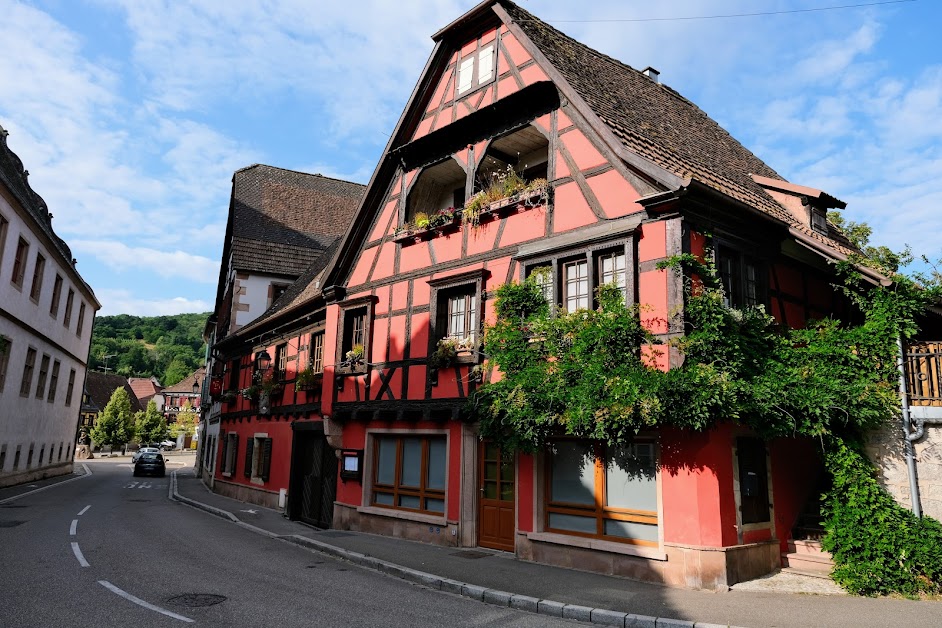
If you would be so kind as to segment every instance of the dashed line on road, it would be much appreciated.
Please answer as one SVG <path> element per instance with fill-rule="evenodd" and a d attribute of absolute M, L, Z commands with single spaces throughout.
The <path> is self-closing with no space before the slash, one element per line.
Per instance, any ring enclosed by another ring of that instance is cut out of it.
<path fill-rule="evenodd" d="M 164 615 L 184 622 L 193 623 L 193 619 L 177 614 L 149 603 L 126 592 L 109 582 L 101 579 L 98 583 L 118 595 L 138 605 L 150 610 L 160 613 Z"/>
<path fill-rule="evenodd" d="M 77 515 L 77 516 L 81 516 L 91 508 L 91 505 L 88 505 L 80 511 Z"/>
<path fill-rule="evenodd" d="M 78 519 L 73 519 L 71 523 L 69 532 L 70 536 L 75 536 L 76 534 Z"/>
<path fill-rule="evenodd" d="M 79 563 L 81 567 L 86 568 L 90 566 L 90 565 L 86 560 L 79 547 L 79 544 L 76 542 L 72 542 L 71 545 L 73 552 Z"/>

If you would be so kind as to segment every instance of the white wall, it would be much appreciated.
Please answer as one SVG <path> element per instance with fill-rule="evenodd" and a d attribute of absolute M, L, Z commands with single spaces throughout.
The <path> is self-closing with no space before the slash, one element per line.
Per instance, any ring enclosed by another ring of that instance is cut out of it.
<path fill-rule="evenodd" d="M 236 303 L 247 305 L 249 309 L 235 312 L 235 322 L 238 327 L 245 326 L 257 318 L 270 307 L 269 296 L 269 287 L 273 284 L 291 284 L 290 280 L 280 276 L 256 274 L 251 274 L 245 279 L 236 279 L 238 289 L 233 299 L 233 308 L 236 308 Z"/>
<path fill-rule="evenodd" d="M 0 486 L 45 475 L 70 470 L 96 305 L 94 299 L 69 260 L 65 260 L 30 214 L 24 211 L 4 189 L 0 189 L 0 214 L 9 222 L 0 254 L 0 333 L 11 341 L 6 376 L 0 391 L 0 452 L 6 449 L 0 474 Z M 21 236 L 29 244 L 22 287 L 18 287 L 11 282 L 17 244 Z M 29 297 L 38 252 L 46 259 L 38 301 Z M 28 396 L 20 394 L 27 354 L 30 347 L 37 351 Z M 55 316 L 49 314 L 56 274 L 63 278 L 58 310 Z M 49 366 L 41 398 L 35 397 L 44 354 L 49 356 Z M 54 401 L 47 401 L 55 360 L 61 363 Z M 75 293 L 69 326 L 63 325 L 69 289 Z M 75 369 L 73 392 L 67 406 L 66 399 L 70 372 Z M 82 334 L 77 334 L 77 324 L 82 302 L 85 306 Z M 18 469 L 13 469 L 17 446 L 21 451 Z M 28 469 L 27 462 L 31 445 L 34 453 Z M 63 452 L 59 459 L 59 445 Z M 54 452 L 50 459 L 50 445 Z"/>

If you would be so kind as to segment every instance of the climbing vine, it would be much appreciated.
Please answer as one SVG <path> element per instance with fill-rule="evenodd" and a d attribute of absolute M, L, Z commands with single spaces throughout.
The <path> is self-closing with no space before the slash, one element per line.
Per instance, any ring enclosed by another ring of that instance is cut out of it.
<path fill-rule="evenodd" d="M 829 536 L 837 542 L 835 578 L 851 590 L 863 593 L 939 591 L 941 567 L 909 569 L 907 576 L 896 573 L 879 581 L 893 584 L 871 588 L 859 582 L 862 565 L 874 563 L 853 548 L 869 543 L 864 525 L 847 532 L 847 491 L 867 474 L 872 479 L 872 466 L 865 460 L 849 465 L 845 442 L 898 417 L 897 336 L 912 337 L 917 330 L 915 319 L 939 294 L 899 275 L 890 286 L 866 286 L 852 263 L 837 265 L 838 287 L 856 307 L 855 324 L 830 318 L 812 322 L 802 329 L 785 329 L 760 307 L 728 308 L 714 267 L 687 254 L 669 260 L 661 266 L 682 275 L 686 287 L 683 316 L 669 322 L 681 334 L 663 345 L 647 330 L 654 324 L 640 307 L 625 305 L 621 290 L 612 284 L 598 288 L 597 309 L 553 313 L 534 278 L 499 287 L 496 294 L 497 321 L 485 330 L 484 353 L 501 374 L 475 392 L 468 404 L 472 417 L 480 422 L 481 434 L 508 451 L 535 452 L 545 447 L 551 438 L 566 435 L 618 444 L 632 439 L 641 430 L 669 426 L 703 431 L 722 421 L 736 421 L 765 437 L 812 436 L 821 442 L 831 473 L 843 473 L 830 498 Z M 880 487 L 853 503 L 859 517 L 871 506 L 869 527 L 890 536 L 898 533 L 883 523 L 906 515 Z M 658 358 L 673 347 L 683 355 L 683 364 L 667 371 L 657 368 Z M 915 555 L 911 535 L 880 547 L 908 550 Z M 939 555 L 921 552 L 929 563 Z M 901 565 L 891 554 L 884 563 Z"/>

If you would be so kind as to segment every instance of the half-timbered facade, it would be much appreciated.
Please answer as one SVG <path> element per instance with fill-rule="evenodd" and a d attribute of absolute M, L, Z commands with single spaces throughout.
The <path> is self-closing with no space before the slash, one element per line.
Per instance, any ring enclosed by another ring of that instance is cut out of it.
<path fill-rule="evenodd" d="M 467 397 L 490 373 L 478 348 L 485 322 L 494 320 L 494 289 L 536 273 L 551 304 L 567 312 L 594 306 L 595 287 L 612 281 L 623 288 L 628 302 L 641 304 L 647 328 L 665 340 L 676 334 L 683 306 L 682 279 L 657 267 L 657 262 L 684 252 L 714 256 L 731 305 L 764 304 L 781 323 L 798 327 L 813 318 L 847 311 L 829 287 L 828 263 L 852 251 L 823 216 L 844 203 L 821 191 L 789 183 L 732 138 L 696 106 L 659 81 L 655 70 L 640 72 L 572 40 L 509 1 L 488 0 L 433 36 L 436 46 L 376 170 L 349 233 L 323 278 L 325 362 L 321 412 L 342 429 L 341 472 L 332 525 L 449 545 L 490 547 L 514 552 L 523 558 L 693 587 L 721 587 L 776 569 L 819 472 L 811 442 L 764 442 L 730 422 L 703 434 L 666 429 L 645 433 L 615 452 L 594 443 L 561 440 L 543 454 L 508 457 L 478 437 L 474 425 L 461 419 Z M 661 369 L 679 365 L 684 357 L 674 350 L 651 355 Z"/>

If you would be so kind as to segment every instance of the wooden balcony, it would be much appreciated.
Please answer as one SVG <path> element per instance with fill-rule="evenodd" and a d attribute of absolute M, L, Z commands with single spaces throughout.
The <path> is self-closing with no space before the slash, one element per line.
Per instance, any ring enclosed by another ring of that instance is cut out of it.
<path fill-rule="evenodd" d="M 920 341 L 909 344 L 906 354 L 906 370 L 908 382 L 909 400 L 911 406 L 938 407 L 942 408 L 942 341 Z"/>

